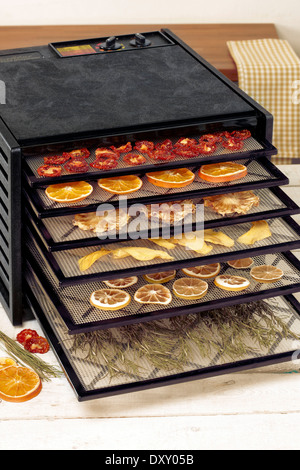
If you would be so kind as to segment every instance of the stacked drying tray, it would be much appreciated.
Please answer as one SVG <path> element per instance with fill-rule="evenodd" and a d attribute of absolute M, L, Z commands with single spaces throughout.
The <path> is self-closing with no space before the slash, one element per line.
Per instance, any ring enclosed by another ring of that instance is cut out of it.
<path fill-rule="evenodd" d="M 300 332 L 300 307 L 292 294 L 300 290 L 300 264 L 290 251 L 300 247 L 300 228 L 292 218 L 300 209 L 280 188 L 290 183 L 271 161 L 277 152 L 272 143 L 273 118 L 268 112 L 229 81 L 168 29 L 141 34 L 74 41 L 0 53 L 1 80 L 9 85 L 6 105 L 1 107 L 0 134 L 0 299 L 13 324 L 20 324 L 25 306 L 37 317 L 79 400 L 85 400 L 224 373 L 290 359 Z M 211 165 L 229 166 L 234 167 L 230 175 L 211 173 Z M 73 194 L 73 202 L 64 202 L 65 188 L 71 196 L 74 185 L 80 187 Z M 267 272 L 274 282 L 260 282 L 267 271 L 258 266 L 271 266 Z M 104 293 L 114 302 L 112 310 L 102 303 Z M 107 233 L 115 226 L 114 213 L 120 214 L 117 233 Z M 175 210 L 168 225 L 165 218 L 169 207 Z M 22 215 L 22 230 L 14 230 Z M 241 267 L 237 260 L 252 258 Z M 109 290 L 117 283 L 116 297 Z M 121 285 L 119 279 L 132 278 Z M 183 224 L 184 236 L 179 237 Z"/>
<path fill-rule="evenodd" d="M 168 138 L 143 134 L 143 141 L 128 141 L 123 137 L 116 148 L 108 139 L 90 147 L 79 147 L 52 149 L 27 154 L 25 164 L 28 186 L 26 190 L 27 252 L 26 282 L 30 288 L 29 301 L 41 321 L 59 350 L 59 356 L 79 398 L 84 399 L 210 374 L 214 371 L 227 371 L 236 367 L 281 357 L 299 333 L 297 315 L 291 311 L 290 302 L 295 302 L 289 294 L 299 291 L 300 262 L 288 251 L 299 247 L 300 229 L 290 216 L 299 212 L 299 207 L 277 186 L 287 184 L 287 180 L 265 155 L 260 156 L 260 144 L 247 129 L 231 129 L 196 135 L 188 127 L 168 131 Z M 223 182 L 206 181 L 203 170 L 212 168 L 211 155 L 222 170 L 229 161 L 238 166 L 236 178 L 225 176 Z M 78 202 L 57 202 L 64 196 L 60 188 L 71 187 L 74 181 L 90 185 L 88 196 Z M 260 282 L 252 276 L 252 268 L 261 265 L 274 266 L 272 282 Z M 39 176 L 42 167 L 56 163 L 62 155 L 65 161 L 58 177 Z M 182 167 L 194 176 L 182 187 L 165 188 L 165 177 L 172 186 L 173 175 L 181 177 Z M 209 139 L 215 147 L 214 154 L 194 156 L 192 165 L 185 152 L 198 153 L 200 143 Z M 112 157 L 119 176 L 111 176 L 111 171 L 95 169 L 94 162 L 107 163 Z M 226 143 L 231 141 L 232 135 L 240 136 L 239 150 L 226 150 Z M 156 159 L 152 148 L 171 145 L 160 154 L 169 159 L 162 163 Z M 75 160 L 89 166 L 88 171 L 77 172 Z M 170 225 L 166 208 L 173 209 Z M 247 259 L 244 268 L 234 261 Z M 132 157 L 136 165 L 125 164 Z M 129 186 L 138 182 L 138 189 Z M 103 304 L 109 298 L 112 304 Z M 56 192 L 58 180 L 60 191 Z"/>

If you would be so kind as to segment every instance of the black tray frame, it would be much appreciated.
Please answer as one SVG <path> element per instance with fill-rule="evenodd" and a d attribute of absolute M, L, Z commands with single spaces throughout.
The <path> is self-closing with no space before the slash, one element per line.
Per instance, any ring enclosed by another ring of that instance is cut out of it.
<path fill-rule="evenodd" d="M 241 250 L 227 253 L 202 256 L 197 257 L 187 260 L 165 262 L 162 264 L 157 264 L 150 266 L 140 266 L 132 267 L 116 271 L 82 275 L 66 278 L 56 260 L 51 252 L 46 251 L 31 221 L 27 222 L 30 238 L 34 243 L 48 268 L 55 278 L 58 286 L 65 286 L 78 285 L 90 282 L 100 281 L 110 279 L 116 279 L 158 272 L 172 270 L 180 269 L 184 267 L 198 266 L 203 265 L 261 255 L 270 253 L 292 251 L 300 248 L 300 226 L 289 216 L 281 218 L 298 236 L 297 240 L 288 242 L 284 242 L 277 244 L 273 244 L 269 246 L 263 246 L 248 248 Z"/>
<path fill-rule="evenodd" d="M 236 217 L 228 217 L 205 221 L 205 229 L 209 229 L 227 226 L 239 223 L 243 223 L 279 217 L 283 217 L 289 215 L 295 215 L 300 213 L 300 207 L 283 191 L 279 187 L 269 188 L 269 190 L 287 207 L 280 209 L 272 209 L 255 213 L 250 213 Z M 112 240 L 108 238 L 103 240 L 99 239 L 97 236 L 85 239 L 80 239 L 72 241 L 59 242 L 55 242 L 42 220 L 37 218 L 29 206 L 26 209 L 26 214 L 31 220 L 37 232 L 47 251 L 54 252 L 90 246 L 100 246 L 104 244 L 114 243 L 119 240 L 118 233 L 115 239 Z M 196 229 L 196 222 L 184 225 L 187 231 L 193 231 Z M 140 231 L 140 238 L 149 238 L 149 230 Z M 163 228 L 161 226 L 158 230 L 158 236 L 161 236 Z M 119 241 L 126 241 L 130 236 L 130 231 L 125 239 L 124 237 Z M 170 228 L 170 234 L 173 235 L 175 228 L 174 226 Z"/>
<path fill-rule="evenodd" d="M 291 361 L 296 350 L 276 354 L 272 354 L 257 358 L 252 358 L 222 365 L 209 367 L 188 372 L 174 374 L 167 377 L 158 378 L 127 384 L 89 391 L 84 390 L 76 373 L 72 365 L 65 354 L 57 337 L 34 295 L 32 293 L 30 288 L 26 283 L 24 291 L 26 292 L 26 299 L 29 307 L 43 330 L 51 345 L 52 349 L 68 380 L 78 401 L 81 402 L 138 391 L 170 385 L 174 385 L 189 381 L 214 377 L 236 372 L 244 371 L 257 368 Z M 300 304 L 293 295 L 285 295 L 284 299 L 288 302 L 298 315 L 300 315 Z"/>
<path fill-rule="evenodd" d="M 200 198 L 213 195 L 234 192 L 259 189 L 270 187 L 284 186 L 289 184 L 289 180 L 266 156 L 256 160 L 273 178 L 267 179 L 262 181 L 250 182 L 247 183 L 237 180 L 237 182 L 229 186 L 213 186 L 202 190 L 188 191 L 183 191 L 170 194 L 151 196 L 149 197 L 133 198 L 127 201 L 128 207 L 136 203 L 145 204 L 149 204 L 162 203 L 168 201 L 174 201 L 180 199 L 187 199 Z M 37 192 L 24 183 L 24 195 L 28 203 L 38 218 L 43 218 L 63 216 L 69 214 L 84 213 L 96 211 L 101 201 L 83 206 L 72 205 L 72 207 L 66 207 L 51 209 L 45 209 Z M 108 201 L 114 207 L 119 207 L 119 199 L 114 201 Z M 201 165 L 190 169 L 195 172 L 199 169 Z M 90 177 L 87 181 L 94 181 Z M 186 165 L 186 168 L 190 168 L 190 165 Z M 133 173 L 140 175 L 137 171 Z"/>

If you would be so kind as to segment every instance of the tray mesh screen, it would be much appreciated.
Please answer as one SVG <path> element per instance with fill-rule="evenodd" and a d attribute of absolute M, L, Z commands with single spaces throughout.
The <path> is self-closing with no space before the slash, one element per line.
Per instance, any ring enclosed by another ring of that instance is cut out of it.
<path fill-rule="evenodd" d="M 41 156 L 40 154 L 34 154 L 26 156 L 26 161 L 35 178 L 42 181 L 45 178 L 38 176 L 37 169 L 45 163 L 43 157 L 47 157 L 57 155 L 57 152 L 45 152 L 45 154 Z M 244 153 L 262 150 L 263 148 L 261 144 L 255 139 L 252 137 L 244 141 L 244 146 L 238 153 Z M 154 172 L 157 167 L 161 167 L 163 162 L 154 160 L 147 155 L 136 150 L 132 150 L 133 153 L 142 155 L 147 159 L 143 166 L 153 165 Z M 214 157 L 219 156 L 228 155 L 228 157 L 237 153 L 236 151 L 232 151 L 224 148 L 219 144 L 216 151 L 213 155 Z M 124 162 L 122 155 L 118 162 L 118 167 L 108 173 L 112 173 L 116 170 L 121 169 L 130 169 L 139 171 L 139 167 L 133 167 Z M 89 170 L 81 175 L 84 177 L 93 177 L 93 174 L 98 174 L 102 172 L 89 166 Z M 91 155 L 86 160 L 88 164 L 92 163 L 95 159 L 95 151 L 97 147 L 90 148 Z M 185 165 L 188 164 L 188 159 L 178 156 L 172 162 L 181 162 Z M 200 164 L 202 158 L 209 159 L 209 156 L 201 155 L 199 157 L 193 160 L 198 160 Z M 70 176 L 70 173 L 63 169 L 62 176 Z M 178 139 L 170 138 L 174 146 Z M 73 150 L 68 147 L 66 150 L 62 150 L 61 152 Z M 199 139 L 200 135 L 196 136 L 191 136 L 193 138 Z M 154 143 L 158 143 L 157 138 Z M 160 139 L 161 143 L 164 139 Z"/>
<path fill-rule="evenodd" d="M 130 384 L 138 386 L 142 382 L 146 380 L 160 379 L 174 377 L 179 373 L 190 373 L 214 366 L 221 365 L 229 366 L 237 361 L 256 358 L 293 351 L 300 347 L 295 345 L 295 338 L 284 338 L 279 334 L 273 339 L 269 347 L 259 347 L 250 335 L 243 337 L 243 343 L 246 351 L 241 353 L 239 357 L 231 358 L 225 354 L 221 354 L 212 347 L 210 353 L 205 355 L 196 347 L 194 342 L 187 340 L 188 358 L 185 365 L 179 369 L 174 363 L 172 351 L 165 358 L 165 367 L 159 366 L 142 354 L 142 344 L 140 354 L 132 352 L 128 342 L 122 342 L 123 349 L 127 359 L 131 360 L 138 365 L 138 371 L 127 371 L 111 376 L 107 365 L 99 353 L 91 361 L 87 356 L 87 350 L 78 348 L 75 352 L 72 348 L 74 337 L 68 336 L 64 323 L 54 310 L 49 301 L 43 294 L 36 284 L 35 287 L 35 294 L 49 322 L 53 329 L 59 343 L 85 391 L 95 391 L 101 395 L 101 391 L 107 393 L 114 390 L 114 387 L 121 387 Z M 296 335 L 300 335 L 300 321 L 297 313 L 283 297 L 277 297 L 265 301 L 271 307 L 275 318 L 279 320 Z M 101 333 L 100 341 L 101 346 L 110 357 L 114 358 L 117 366 L 117 355 L 114 356 L 115 350 L 111 339 L 121 342 L 121 330 L 117 327 Z M 218 334 L 217 329 L 208 334 L 207 328 L 201 327 L 201 317 L 199 325 L 195 331 L 196 337 L 200 339 L 215 341 Z M 170 327 L 169 319 L 165 319 L 158 322 L 159 327 L 163 330 Z M 90 337 L 80 334 L 81 339 L 85 338 L 90 342 Z M 251 352 L 247 351 L 247 347 L 252 348 Z M 154 325 L 157 322 L 150 322 Z"/>
<path fill-rule="evenodd" d="M 94 322 L 99 322 L 114 319 L 126 319 L 126 317 L 151 313 L 155 318 L 155 312 L 160 312 L 163 310 L 180 308 L 198 305 L 216 300 L 234 298 L 244 292 L 231 292 L 225 291 L 215 286 L 213 279 L 208 279 L 208 293 L 200 300 L 183 300 L 172 294 L 172 302 L 167 306 L 162 305 L 140 304 L 134 300 L 134 294 L 137 289 L 148 283 L 142 276 L 138 276 L 138 282 L 125 290 L 131 295 L 131 302 L 127 307 L 116 311 L 106 311 L 98 309 L 92 306 L 89 301 L 92 292 L 99 289 L 108 287 L 102 282 L 98 282 L 83 284 L 79 286 L 75 286 L 57 287 L 55 280 L 49 271 L 43 268 L 43 272 L 72 323 L 76 325 L 90 325 Z M 273 265 L 279 268 L 284 272 L 284 276 L 280 281 L 270 284 L 259 283 L 253 280 L 250 275 L 250 269 L 238 270 L 232 268 L 226 263 L 222 263 L 220 274 L 226 274 L 246 277 L 250 282 L 250 286 L 245 292 L 254 294 L 268 291 L 270 289 L 288 286 L 299 283 L 299 270 L 283 255 L 279 253 L 277 254 L 270 254 L 254 257 L 254 265 L 262 265 L 264 264 Z M 164 285 L 172 291 L 173 283 L 176 279 L 187 276 L 178 269 L 175 278 Z M 44 265 L 38 252 L 33 245 L 30 248 L 40 267 Z M 29 282 L 33 289 L 36 282 L 30 274 L 30 280 Z"/>
<path fill-rule="evenodd" d="M 161 265 L 164 271 L 163 265 L 171 261 L 158 258 L 148 261 L 139 261 L 132 257 L 128 257 L 121 259 L 114 259 L 109 255 L 105 255 L 97 261 L 86 271 L 80 271 L 78 261 L 80 258 L 97 251 L 97 247 L 83 247 L 85 248 L 72 249 L 59 252 L 55 252 L 52 254 L 56 262 L 59 266 L 65 278 L 71 278 L 75 276 L 79 276 L 83 278 L 87 275 L 107 273 L 117 272 L 121 270 L 157 265 Z M 111 250 L 115 250 L 126 247 L 143 247 L 162 251 L 172 256 L 174 261 L 182 262 L 186 260 L 194 260 L 198 258 L 201 265 L 201 255 L 185 248 L 184 246 L 177 245 L 174 249 L 168 250 L 147 239 L 139 239 L 137 240 L 129 240 L 113 243 L 107 245 L 103 244 L 100 248 Z M 296 232 L 286 223 L 284 219 L 279 218 L 277 219 L 269 219 L 268 223 L 273 236 L 255 243 L 254 247 L 271 247 L 269 246 L 289 242 L 298 241 L 299 238 Z M 235 241 L 234 247 L 227 247 L 206 242 L 213 247 L 208 256 L 230 254 L 235 255 L 237 251 L 244 251 L 253 247 L 238 242 L 237 239 L 243 234 L 249 231 L 251 227 L 251 223 L 246 223 L 225 227 L 221 227 L 221 231 Z"/>
<path fill-rule="evenodd" d="M 250 183 L 261 182 L 277 178 L 269 173 L 257 160 L 241 160 L 238 162 L 248 167 L 248 172 L 247 176 L 239 180 L 222 183 L 211 184 L 204 181 L 198 176 L 198 167 L 189 167 L 187 161 L 185 166 L 195 173 L 195 180 L 187 187 L 179 189 L 172 189 L 160 188 L 149 182 L 146 176 L 142 176 L 143 185 L 140 190 L 128 195 L 128 201 L 135 199 L 150 198 L 156 196 L 162 196 L 178 194 L 179 199 L 182 192 L 188 193 L 206 191 L 213 188 L 225 187 L 227 192 L 228 187 L 233 187 L 234 191 L 234 185 L 242 183 Z M 120 200 L 118 195 L 113 195 L 99 187 L 97 182 L 90 182 L 94 189 L 92 194 L 84 200 L 72 205 L 76 210 L 78 206 L 78 210 L 87 205 L 92 205 L 104 203 L 116 203 Z M 45 189 L 37 189 L 35 193 L 42 210 L 51 210 L 60 209 L 65 207 L 70 208 L 70 204 L 58 203 L 49 199 L 45 193 Z M 137 174 L 137 170 L 135 166 L 132 173 Z M 198 198 L 202 194 L 197 194 Z"/>
<path fill-rule="evenodd" d="M 44 225 L 47 231 L 55 243 L 76 241 L 89 239 L 95 237 L 95 233 L 91 231 L 78 229 L 78 227 L 73 225 L 74 215 L 66 215 L 68 216 L 54 217 L 40 220 L 40 224 Z M 258 214 L 264 211 L 285 209 L 286 205 L 269 189 L 264 189 L 258 190 L 254 192 L 260 199 L 260 203 L 258 207 L 253 207 L 250 212 L 252 214 Z M 224 220 L 224 218 L 209 208 L 204 208 L 204 223 L 211 221 Z M 196 223 L 196 215 L 195 214 L 185 217 L 185 223 Z M 145 222 L 140 228 L 140 230 L 148 230 L 150 224 L 145 217 Z M 202 200 L 200 199 L 194 199 L 193 202 L 196 205 L 201 204 Z M 130 224 L 134 219 L 133 217 L 129 222 L 127 230 L 130 234 Z M 162 227 L 162 223 L 158 223 L 158 227 Z M 151 222 L 153 224 L 153 218 Z"/>

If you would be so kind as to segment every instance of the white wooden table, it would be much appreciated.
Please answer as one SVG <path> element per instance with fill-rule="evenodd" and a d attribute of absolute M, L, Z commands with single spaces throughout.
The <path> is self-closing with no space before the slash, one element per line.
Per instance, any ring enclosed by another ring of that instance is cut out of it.
<path fill-rule="evenodd" d="M 48 449 L 88 450 L 92 449 L 113 450 L 139 450 L 252 449 L 300 450 L 300 380 L 299 365 L 290 362 L 284 364 L 166 387 L 79 403 L 65 377 L 45 383 L 39 396 L 28 402 L 19 404 L 0 402 L 0 450 L 25 449 L 31 450 Z M 290 179 L 290 187 L 283 188 L 296 202 L 300 203 L 300 166 L 279 166 Z M 33 328 L 42 333 L 36 321 L 26 322 L 22 327 L 14 328 L 0 307 L 0 330 L 13 337 L 23 328 Z M 58 365 L 54 355 L 51 351 L 44 358 L 50 363 Z M 300 223 L 300 215 L 295 217 Z M 5 356 L 0 349 L 0 356 Z"/>

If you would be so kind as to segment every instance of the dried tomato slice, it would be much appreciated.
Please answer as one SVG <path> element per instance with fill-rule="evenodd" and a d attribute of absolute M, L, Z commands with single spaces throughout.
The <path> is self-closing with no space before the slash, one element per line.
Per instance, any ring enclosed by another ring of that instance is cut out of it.
<path fill-rule="evenodd" d="M 141 155 L 132 153 L 129 153 L 123 157 L 123 161 L 129 165 L 133 166 L 137 166 L 142 164 L 146 162 L 147 161 L 145 157 Z"/>
<path fill-rule="evenodd" d="M 126 153 L 131 152 L 132 148 L 131 142 L 127 142 L 126 144 L 117 148 L 113 146 L 109 147 L 115 152 L 120 153 Z"/>
<path fill-rule="evenodd" d="M 39 176 L 48 177 L 56 177 L 60 176 L 62 171 L 62 167 L 60 166 L 54 165 L 44 164 L 37 169 L 37 174 L 38 172 Z"/>
<path fill-rule="evenodd" d="M 198 147 L 201 154 L 209 155 L 214 153 L 216 150 L 216 144 L 210 143 L 204 142 L 206 141 L 201 141 Z"/>
<path fill-rule="evenodd" d="M 154 148 L 154 143 L 150 141 L 136 141 L 135 144 L 134 149 L 135 149 L 143 153 L 147 153 L 153 150 Z"/>
<path fill-rule="evenodd" d="M 204 136 L 203 134 L 199 140 L 200 143 L 204 142 L 204 143 L 213 145 L 221 141 L 220 136 L 213 134 L 205 134 Z"/>
<path fill-rule="evenodd" d="M 173 152 L 164 149 L 158 150 L 160 149 L 155 149 L 153 152 L 149 153 L 149 157 L 155 160 L 168 161 L 170 161 L 176 158 L 176 154 Z"/>
<path fill-rule="evenodd" d="M 219 138 L 218 142 L 221 142 L 232 137 L 231 135 L 232 134 L 227 131 L 224 131 L 220 132 L 213 134 Z"/>
<path fill-rule="evenodd" d="M 70 173 L 78 173 L 87 172 L 89 169 L 89 165 L 85 162 L 87 161 L 81 160 L 71 159 L 64 167 L 65 170 Z"/>
<path fill-rule="evenodd" d="M 43 354 L 48 352 L 50 348 L 49 344 L 46 338 L 39 336 L 38 337 L 34 337 L 30 338 L 25 342 L 24 347 L 27 350 L 32 353 L 36 353 Z"/>
<path fill-rule="evenodd" d="M 238 150 L 242 149 L 244 145 L 243 141 L 235 139 L 232 137 L 222 143 L 223 147 L 230 150 Z"/>
<path fill-rule="evenodd" d="M 251 135 L 252 135 L 250 131 L 246 129 L 242 130 L 239 130 L 241 131 L 236 130 L 231 133 L 231 136 L 236 139 L 239 140 L 245 140 L 251 137 Z"/>
<path fill-rule="evenodd" d="M 104 157 L 108 157 L 118 159 L 120 158 L 120 154 L 114 150 L 103 147 L 104 148 L 97 148 L 95 152 L 96 159 L 97 158 Z"/>
<path fill-rule="evenodd" d="M 195 145 L 195 146 L 186 149 L 184 148 L 179 148 L 174 147 L 174 153 L 179 156 L 186 158 L 194 158 L 198 156 L 200 152 L 199 147 L 199 145 Z"/>
<path fill-rule="evenodd" d="M 35 330 L 29 329 L 25 329 L 23 330 L 17 334 L 16 338 L 19 343 L 23 345 L 24 345 L 26 341 L 32 338 L 36 338 L 40 336 L 38 334 Z"/>
<path fill-rule="evenodd" d="M 45 164 L 58 165 L 62 165 L 66 163 L 71 157 L 66 155 L 64 156 L 59 156 L 55 155 L 57 156 L 52 156 L 44 157 L 44 162 Z"/>
<path fill-rule="evenodd" d="M 63 156 L 69 156 L 69 158 L 73 158 L 77 160 L 81 158 L 88 158 L 90 155 L 90 151 L 86 148 L 80 148 L 82 149 L 71 150 L 73 151 L 63 153 Z"/>
<path fill-rule="evenodd" d="M 96 158 L 96 159 L 94 162 L 90 163 L 90 166 L 97 169 L 102 170 L 112 169 L 117 167 L 118 166 L 118 162 L 115 158 L 107 157 L 103 157 Z"/>
<path fill-rule="evenodd" d="M 160 150 L 172 150 L 173 146 L 173 145 L 170 139 L 167 139 L 161 143 L 159 143 L 155 145 L 155 149 Z"/>
<path fill-rule="evenodd" d="M 184 149 L 197 145 L 197 141 L 195 139 L 191 138 L 185 138 L 183 137 L 179 139 L 174 146 L 176 148 L 186 148 Z"/>

